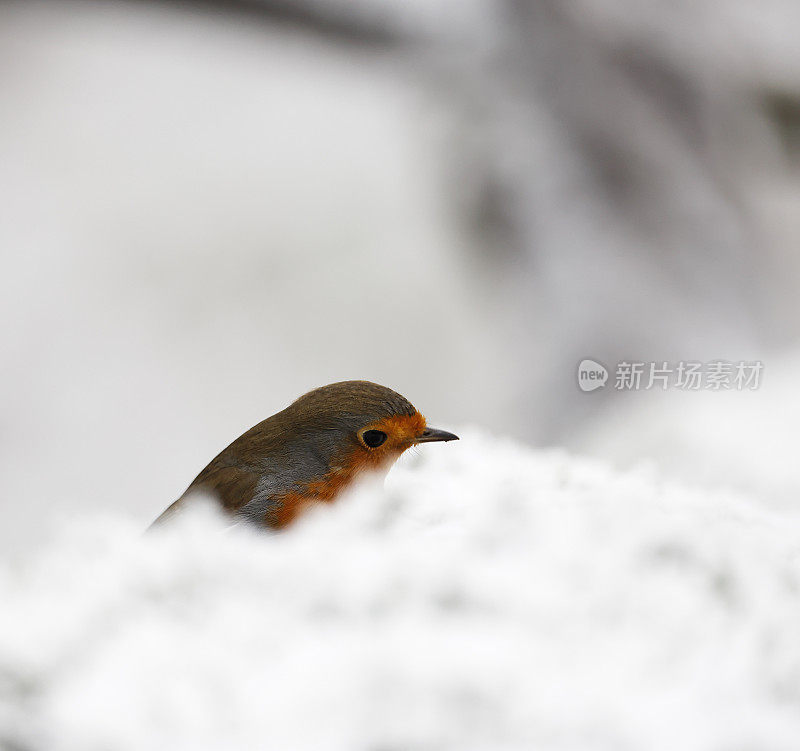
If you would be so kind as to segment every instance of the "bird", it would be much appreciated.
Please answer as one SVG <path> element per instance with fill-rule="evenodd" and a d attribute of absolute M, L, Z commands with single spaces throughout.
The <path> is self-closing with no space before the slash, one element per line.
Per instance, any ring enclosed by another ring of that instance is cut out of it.
<path fill-rule="evenodd" d="M 458 440 L 458 436 L 447 431 L 428 427 L 424 416 L 404 397 L 391 389 L 369 381 L 352 380 L 334 383 L 309 391 L 281 411 L 262 421 L 240 436 L 216 456 L 197 476 L 182 495 L 153 522 L 151 528 L 160 526 L 177 516 L 197 498 L 210 496 L 216 499 L 224 512 L 235 520 L 271 530 L 282 530 L 296 520 L 311 506 L 332 503 L 358 478 L 368 473 L 385 473 L 407 448 L 425 443 Z"/>

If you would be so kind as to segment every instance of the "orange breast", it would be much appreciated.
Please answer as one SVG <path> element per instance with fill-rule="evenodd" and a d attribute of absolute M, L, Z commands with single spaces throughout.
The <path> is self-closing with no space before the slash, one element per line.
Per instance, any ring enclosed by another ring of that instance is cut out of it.
<path fill-rule="evenodd" d="M 343 456 L 339 457 L 336 468 L 320 479 L 310 482 L 303 491 L 289 493 L 280 498 L 280 507 L 276 510 L 270 511 L 265 517 L 265 523 L 272 528 L 281 529 L 290 524 L 311 506 L 335 501 L 344 489 L 348 486 L 361 474 L 368 471 L 387 471 L 400 455 L 413 444 L 414 438 L 420 435 L 425 428 L 425 418 L 418 413 L 412 416 L 394 416 L 380 421 L 371 427 L 385 431 L 389 437 L 385 446 L 377 450 L 371 450 L 361 446 L 356 446 Z"/>
<path fill-rule="evenodd" d="M 283 528 L 292 522 L 306 510 L 315 505 L 333 502 L 338 496 L 355 478 L 363 468 L 361 462 L 350 460 L 342 468 L 332 472 L 319 480 L 309 483 L 302 492 L 289 493 L 280 498 L 280 507 L 275 511 L 269 512 L 265 519 L 268 526 L 279 529 Z"/>

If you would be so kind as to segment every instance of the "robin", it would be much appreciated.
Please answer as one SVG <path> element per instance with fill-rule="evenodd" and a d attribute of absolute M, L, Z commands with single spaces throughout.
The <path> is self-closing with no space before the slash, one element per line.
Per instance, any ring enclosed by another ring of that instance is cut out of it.
<path fill-rule="evenodd" d="M 398 457 L 411 446 L 429 442 L 459 440 L 453 433 L 427 427 L 425 418 L 400 394 L 386 387 L 366 381 L 343 381 L 318 388 L 302 396 L 285 409 L 259 423 L 235 440 L 206 466 L 180 498 L 165 510 L 153 524 L 158 525 L 172 517 L 194 497 L 212 494 L 230 516 L 272 529 L 282 529 L 296 519 L 309 505 L 333 502 L 357 477 L 368 471 L 387 471 Z"/>

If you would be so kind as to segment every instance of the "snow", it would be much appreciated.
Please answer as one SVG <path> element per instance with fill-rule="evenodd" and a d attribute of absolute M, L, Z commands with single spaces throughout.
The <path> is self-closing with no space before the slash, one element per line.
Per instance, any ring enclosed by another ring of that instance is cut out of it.
<path fill-rule="evenodd" d="M 130 517 L 96 517 L 54 529 L 49 544 L 3 561 L 0 570 L 0 746 L 61 751 L 149 749 L 543 749 L 795 749 L 800 732 L 800 516 L 791 510 L 775 511 L 741 494 L 692 489 L 641 470 L 618 473 L 602 462 L 531 449 L 469 429 L 455 445 L 425 447 L 400 461 L 383 486 L 365 485 L 331 508 L 315 511 L 283 535 L 268 535 L 230 526 L 202 505 L 175 527 L 146 535 Z"/>

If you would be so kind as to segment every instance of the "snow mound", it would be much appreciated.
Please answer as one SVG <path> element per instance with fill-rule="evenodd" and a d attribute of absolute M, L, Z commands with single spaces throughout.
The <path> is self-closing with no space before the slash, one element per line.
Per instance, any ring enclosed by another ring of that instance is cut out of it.
<path fill-rule="evenodd" d="M 383 488 L 363 487 L 332 508 L 316 511 L 283 535 L 268 535 L 231 528 L 204 508 L 168 530 L 141 536 L 141 527 L 120 519 L 98 519 L 60 530 L 46 550 L 0 566 L 0 747 L 62 751 L 251 749 L 371 751 L 410 749 L 582 749 L 797 749 L 800 727 L 800 516 L 767 511 L 745 497 L 672 486 L 645 472 L 618 474 L 603 464 L 537 451 L 467 431 L 459 444 L 426 447 L 399 463 Z"/>

